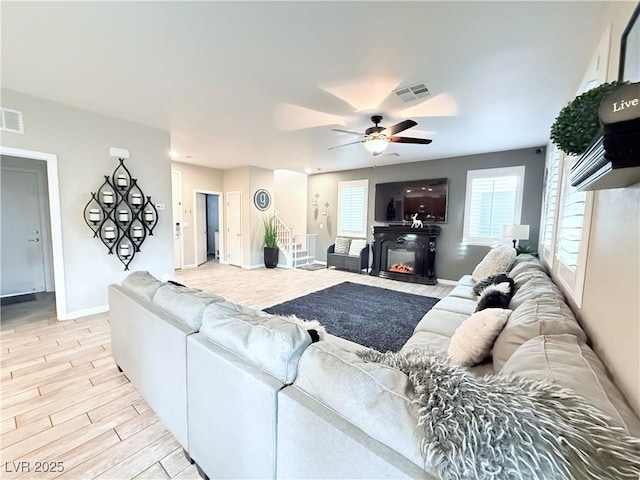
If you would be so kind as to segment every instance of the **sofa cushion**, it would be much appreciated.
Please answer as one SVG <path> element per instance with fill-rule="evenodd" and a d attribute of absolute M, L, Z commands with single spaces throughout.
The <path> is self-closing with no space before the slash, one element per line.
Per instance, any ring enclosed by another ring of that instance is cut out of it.
<path fill-rule="evenodd" d="M 300 361 L 299 372 L 294 385 L 320 402 L 376 440 L 386 445 L 420 466 L 425 464 L 420 452 L 421 432 L 416 428 L 417 420 L 417 406 L 414 402 L 412 386 L 407 376 L 399 370 L 375 363 L 364 362 L 355 352 L 344 350 L 329 342 L 321 342 L 311 345 L 304 353 Z"/>
<path fill-rule="evenodd" d="M 502 273 L 509 272 L 516 258 L 517 254 L 516 250 L 513 247 L 505 245 L 501 245 L 490 250 L 479 264 L 477 265 L 472 273 L 472 277 L 476 282 L 491 275 Z"/>
<path fill-rule="evenodd" d="M 226 301 L 209 305 L 204 312 L 200 334 L 253 365 L 268 373 L 286 384 L 292 383 L 297 374 L 299 359 L 302 353 L 311 343 L 311 338 L 304 328 L 287 318 L 273 315 L 230 302 Z"/>
<path fill-rule="evenodd" d="M 504 328 L 495 341 L 493 348 L 494 371 L 499 371 L 516 349 L 529 340 L 540 335 L 563 334 L 567 333 L 575 335 L 583 341 L 586 341 L 586 335 L 580 327 L 570 309 L 562 299 L 554 296 L 546 295 L 542 296 L 535 296 L 526 300 L 515 308 Z"/>
<path fill-rule="evenodd" d="M 455 297 L 447 296 L 438 302 L 431 310 L 444 310 L 456 313 L 465 314 L 468 318 L 475 310 L 478 303 L 474 300 L 459 297 Z"/>
<path fill-rule="evenodd" d="M 351 242 L 351 238 L 337 237 L 335 242 L 334 253 L 339 254 L 348 254 Z"/>
<path fill-rule="evenodd" d="M 561 335 L 542 335 L 529 340 L 519 347 L 501 369 L 499 373 L 516 375 L 539 380 L 547 380 L 569 388 L 609 416 L 618 424 L 626 428 L 629 433 L 635 436 L 640 436 L 640 421 L 633 413 L 621 393 L 614 385 L 601 361 L 589 347 L 574 335 L 563 334 Z"/>
<path fill-rule="evenodd" d="M 532 281 L 548 281 L 552 283 L 549 276 L 545 273 L 541 271 L 529 271 L 525 272 L 522 272 L 512 277 L 514 281 L 515 292 L 522 288 Z"/>
<path fill-rule="evenodd" d="M 158 289 L 153 298 L 153 303 L 160 308 L 173 316 L 181 322 L 197 331 L 200 327 L 204 310 L 209 304 L 224 301 L 225 298 L 196 289 L 178 286 L 169 284 L 163 286 Z"/>
<path fill-rule="evenodd" d="M 424 331 L 418 331 L 412 335 L 402 348 L 400 352 L 408 353 L 414 350 L 426 351 L 430 351 L 444 355 L 447 355 L 447 349 L 449 345 L 451 337 L 446 335 Z"/>
<path fill-rule="evenodd" d="M 354 256 L 359 256 L 361 252 L 366 246 L 366 239 L 351 239 L 349 247 L 348 254 Z"/>
<path fill-rule="evenodd" d="M 558 286 L 554 284 L 546 274 L 540 273 L 540 274 L 530 278 L 526 283 L 519 287 L 511 299 L 509 306 L 511 309 L 515 309 L 527 300 L 537 298 L 543 296 L 551 298 L 554 298 L 560 302 L 565 302 L 565 298 Z"/>
<path fill-rule="evenodd" d="M 122 287 L 134 293 L 151 301 L 157 291 L 163 284 L 147 271 L 135 271 L 128 275 L 122 282 Z"/>
<path fill-rule="evenodd" d="M 476 282 L 471 275 L 464 275 L 458 280 L 457 285 L 462 285 L 469 286 L 473 287 L 474 286 Z"/>
<path fill-rule="evenodd" d="M 469 317 L 470 313 L 461 313 L 444 310 L 440 310 L 433 308 L 427 312 L 416 326 L 414 330 L 414 334 L 421 332 L 433 333 L 445 336 L 449 338 L 453 335 L 458 326 Z"/>
<path fill-rule="evenodd" d="M 487 308 L 473 314 L 458 327 L 451 338 L 447 353 L 453 361 L 463 366 L 471 366 L 480 363 L 489 355 L 494 341 L 505 324 L 512 310 L 497 308 Z"/>
<path fill-rule="evenodd" d="M 460 285 L 460 284 L 455 287 L 449 292 L 448 296 L 462 298 L 475 301 L 476 297 L 473 292 L 473 286 L 467 285 Z"/>

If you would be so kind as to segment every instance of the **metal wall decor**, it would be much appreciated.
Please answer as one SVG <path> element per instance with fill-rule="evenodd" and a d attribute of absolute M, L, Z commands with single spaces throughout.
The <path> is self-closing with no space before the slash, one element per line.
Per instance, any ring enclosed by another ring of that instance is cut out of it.
<path fill-rule="evenodd" d="M 138 184 L 137 179 L 133 178 L 124 164 L 124 158 L 119 158 L 119 165 L 110 176 L 104 175 L 105 181 L 97 192 L 91 192 L 91 199 L 84 208 L 84 217 L 85 221 L 94 234 L 94 238 L 99 238 L 108 250 L 108 254 L 115 254 L 124 265 L 125 271 L 129 270 L 129 265 L 147 237 L 152 235 L 158 220 L 158 211 L 152 202 L 150 196 L 146 196 Z"/>

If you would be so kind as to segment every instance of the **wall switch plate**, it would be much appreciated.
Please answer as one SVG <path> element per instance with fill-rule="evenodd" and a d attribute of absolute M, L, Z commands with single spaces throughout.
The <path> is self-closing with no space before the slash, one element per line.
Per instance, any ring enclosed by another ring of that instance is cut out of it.
<path fill-rule="evenodd" d="M 156 204 L 155 206 L 158 211 L 164 211 L 165 209 L 165 205 L 163 204 Z"/>

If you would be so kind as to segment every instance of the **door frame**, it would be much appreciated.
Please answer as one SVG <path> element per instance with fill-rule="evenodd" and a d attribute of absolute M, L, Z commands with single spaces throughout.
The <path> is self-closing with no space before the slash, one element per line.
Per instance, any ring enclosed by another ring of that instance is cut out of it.
<path fill-rule="evenodd" d="M 171 172 L 172 178 L 172 215 L 172 233 L 175 237 L 175 220 L 173 217 L 173 209 L 174 205 L 173 192 L 173 175 L 177 174 L 179 181 L 179 193 L 180 197 L 179 201 L 180 205 L 179 213 L 180 235 L 179 243 L 180 255 L 180 264 L 179 269 L 184 269 L 184 224 L 183 220 L 184 212 L 183 192 L 182 171 L 172 170 Z M 176 268 L 174 264 L 174 271 Z M 175 257 L 175 251 L 174 254 Z"/>
<path fill-rule="evenodd" d="M 224 201 L 223 192 L 198 189 L 193 189 L 193 195 L 194 243 L 194 254 L 195 262 L 197 265 L 198 231 L 198 227 L 196 219 L 198 214 L 197 209 L 197 194 L 214 195 L 218 195 L 218 208 L 219 230 L 221 233 L 224 226 L 224 220 L 223 211 Z M 227 263 L 224 256 L 224 244 L 223 235 L 219 235 L 220 247 L 216 246 L 219 251 L 219 263 Z"/>
<path fill-rule="evenodd" d="M 41 152 L 10 147 L 0 146 L 0 154 L 16 157 L 39 160 L 45 161 L 47 166 L 47 179 L 49 203 L 49 211 L 51 226 L 51 241 L 53 261 L 54 284 L 57 318 L 60 320 L 65 320 L 69 318 L 67 309 L 65 275 L 64 270 L 64 259 L 62 235 L 62 220 L 59 187 L 58 162 L 57 155 L 51 153 Z"/>

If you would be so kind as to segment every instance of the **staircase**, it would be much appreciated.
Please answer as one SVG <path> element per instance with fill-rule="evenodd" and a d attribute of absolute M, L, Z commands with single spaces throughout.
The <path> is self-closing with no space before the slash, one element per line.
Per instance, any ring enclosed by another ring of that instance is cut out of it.
<path fill-rule="evenodd" d="M 311 235 L 307 234 L 303 235 L 294 235 L 292 228 L 288 227 L 276 212 L 274 215 L 274 219 L 276 227 L 276 236 L 278 248 L 286 260 L 284 265 L 278 265 L 288 268 L 294 268 L 305 265 L 314 263 L 316 255 L 316 245 L 317 235 Z"/>

